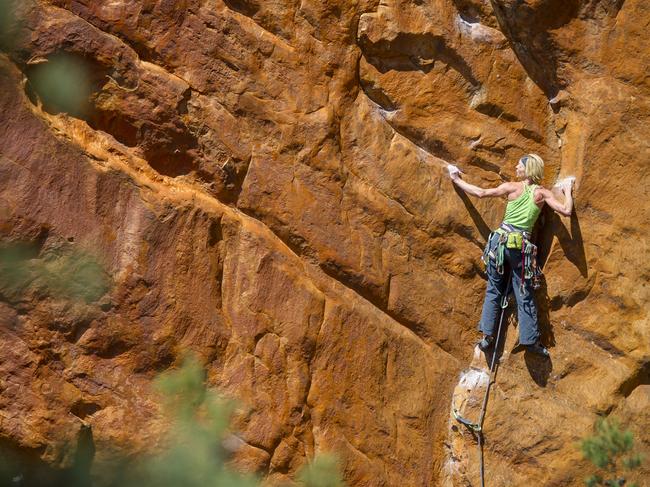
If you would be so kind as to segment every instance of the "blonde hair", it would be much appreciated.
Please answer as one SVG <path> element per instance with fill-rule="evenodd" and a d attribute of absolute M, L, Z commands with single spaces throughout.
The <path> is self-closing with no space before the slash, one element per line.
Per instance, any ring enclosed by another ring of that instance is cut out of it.
<path fill-rule="evenodd" d="M 544 176 L 544 161 L 539 155 L 531 153 L 523 156 L 520 160 L 525 167 L 525 176 L 530 179 L 533 183 L 537 184 L 541 184 Z"/>

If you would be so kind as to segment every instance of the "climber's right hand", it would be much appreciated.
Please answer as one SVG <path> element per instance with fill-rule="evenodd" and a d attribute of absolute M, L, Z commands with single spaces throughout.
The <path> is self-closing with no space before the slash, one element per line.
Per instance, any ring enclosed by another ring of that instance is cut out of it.
<path fill-rule="evenodd" d="M 447 167 L 449 174 L 449 175 L 453 182 L 453 180 L 461 179 L 461 172 L 458 168 L 457 166 L 449 164 Z"/>
<path fill-rule="evenodd" d="M 562 184 L 561 189 L 562 193 L 566 195 L 571 193 L 575 182 L 572 178 Z"/>

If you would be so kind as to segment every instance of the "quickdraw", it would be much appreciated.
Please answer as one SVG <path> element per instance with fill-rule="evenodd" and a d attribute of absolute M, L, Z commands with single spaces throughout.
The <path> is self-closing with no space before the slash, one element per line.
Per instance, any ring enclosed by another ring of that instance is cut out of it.
<path fill-rule="evenodd" d="M 462 424 L 471 430 L 477 433 L 482 433 L 482 427 L 478 423 L 474 423 L 460 415 L 455 405 L 452 405 L 452 413 L 455 419 Z"/>

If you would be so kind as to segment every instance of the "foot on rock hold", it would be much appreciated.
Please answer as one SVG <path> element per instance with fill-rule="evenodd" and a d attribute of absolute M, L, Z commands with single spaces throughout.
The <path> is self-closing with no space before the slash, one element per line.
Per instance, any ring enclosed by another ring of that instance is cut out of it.
<path fill-rule="evenodd" d="M 545 357 L 550 357 L 550 354 L 548 350 L 538 341 L 533 344 L 527 345 L 526 346 L 527 351 Z"/>
<path fill-rule="evenodd" d="M 485 335 L 481 341 L 479 341 L 478 346 L 481 351 L 485 351 L 491 348 L 494 342 L 494 337 L 490 335 Z"/>

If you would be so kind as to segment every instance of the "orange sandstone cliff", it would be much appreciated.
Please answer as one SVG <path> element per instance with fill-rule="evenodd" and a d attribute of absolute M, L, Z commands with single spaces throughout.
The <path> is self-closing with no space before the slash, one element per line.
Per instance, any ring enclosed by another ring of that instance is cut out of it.
<path fill-rule="evenodd" d="M 650 453 L 649 205 L 650 113 L 650 4 L 643 0 L 117 0 L 18 1 L 19 28 L 0 56 L 0 232 L 3 242 L 31 242 L 36 261 L 53 249 L 90 252 L 100 261 L 112 285 L 99 299 L 71 303 L 30 287 L 17 294 L 0 289 L 0 443 L 35 465 L 69 468 L 83 424 L 90 426 L 96 450 L 93 469 L 110 462 L 111 448 L 144 452 L 160 431 L 150 380 L 191 349 L 206 363 L 209 383 L 247 405 L 232 425 L 241 441 L 235 459 L 242 468 L 260 473 L 272 483 L 287 480 L 316 452 L 337 451 L 350 486 L 478 486 L 475 442 L 450 417 L 452 398 L 471 363 L 485 284 L 480 256 L 488 231 L 500 222 L 503 201 L 470 199 L 455 191 L 445 171 L 446 162 L 460 164 L 470 181 L 487 187 L 512 178 L 518 157 L 532 151 L 546 159 L 546 186 L 567 175 L 577 176 L 575 214 L 569 219 L 546 212 L 537 231 L 546 282 L 538 294 L 542 329 L 553 358 L 547 362 L 517 352 L 513 317 L 485 422 L 485 461 L 491 486 L 579 486 L 588 470 L 577 445 L 599 415 L 618 417 L 635 432 L 638 448 Z M 36 69 L 64 53 L 86 64 L 92 74 L 85 109 L 66 115 L 45 104 L 34 80 Z"/>

